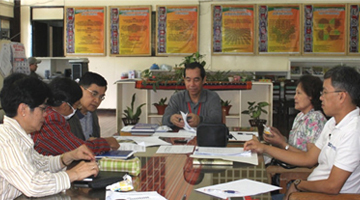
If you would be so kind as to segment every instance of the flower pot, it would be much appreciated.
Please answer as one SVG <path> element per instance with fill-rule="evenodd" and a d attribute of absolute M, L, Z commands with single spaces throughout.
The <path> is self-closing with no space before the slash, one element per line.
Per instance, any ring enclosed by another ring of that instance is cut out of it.
<path fill-rule="evenodd" d="M 258 131 L 259 139 L 260 141 L 263 140 L 263 134 L 264 128 L 263 124 L 266 124 L 267 120 L 261 119 L 252 119 L 250 120 L 249 121 L 250 125 L 253 127 L 257 127 Z"/>
<path fill-rule="evenodd" d="M 140 118 L 134 119 L 122 118 L 122 120 L 124 124 L 124 126 L 130 125 L 134 125 L 138 123 L 139 119 Z"/>
<path fill-rule="evenodd" d="M 167 106 L 167 104 L 163 105 L 155 104 L 154 105 L 156 108 L 158 112 L 157 114 L 159 115 L 163 115 Z"/>
<path fill-rule="evenodd" d="M 229 111 L 232 106 L 233 105 L 228 105 L 230 106 L 222 106 L 222 110 L 225 109 L 226 111 L 226 115 L 229 115 Z"/>

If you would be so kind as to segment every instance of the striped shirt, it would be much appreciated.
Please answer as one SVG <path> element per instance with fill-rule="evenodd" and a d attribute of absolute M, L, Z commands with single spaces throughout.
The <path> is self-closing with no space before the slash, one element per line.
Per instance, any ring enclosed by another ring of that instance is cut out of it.
<path fill-rule="evenodd" d="M 69 123 L 66 120 L 61 114 L 55 111 L 49 106 L 46 110 L 47 115 L 45 118 L 45 122 L 41 130 L 31 133 L 31 137 L 33 138 L 35 145 L 35 150 L 44 155 L 58 155 L 75 149 L 84 144 L 89 148 L 96 154 L 100 154 L 106 152 L 110 150 L 110 146 L 104 138 L 99 138 L 89 141 L 84 141 L 75 136 L 71 131 Z"/>
<path fill-rule="evenodd" d="M 55 194 L 71 187 L 70 180 L 66 172 L 62 170 L 60 162 L 60 156 L 44 156 L 35 151 L 33 141 L 16 120 L 5 116 L 4 119 L 4 124 L 0 125 L 0 199 L 13 199 L 21 195 L 22 193 L 30 197 L 37 197 Z"/>

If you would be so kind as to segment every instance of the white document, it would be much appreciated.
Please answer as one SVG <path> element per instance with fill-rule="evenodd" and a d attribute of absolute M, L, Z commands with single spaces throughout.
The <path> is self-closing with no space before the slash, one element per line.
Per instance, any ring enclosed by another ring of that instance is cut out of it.
<path fill-rule="evenodd" d="M 152 146 L 167 145 L 171 145 L 171 143 L 166 142 L 160 139 L 156 136 L 114 136 L 118 141 L 121 140 L 131 140 L 137 143 L 138 145 L 142 145 L 146 147 Z"/>
<path fill-rule="evenodd" d="M 254 136 L 258 137 L 258 132 L 252 132 L 246 131 L 248 132 L 242 131 L 230 131 L 230 135 L 231 134 L 236 138 L 231 138 L 230 141 L 248 141 L 254 138 L 252 137 Z"/>
<path fill-rule="evenodd" d="M 196 136 L 196 133 L 184 130 L 185 129 L 182 129 L 177 132 L 156 132 L 152 135 L 155 136 L 169 138 L 177 137 L 178 138 L 191 138 L 191 139 Z"/>
<path fill-rule="evenodd" d="M 183 154 L 192 153 L 194 150 L 194 146 L 192 145 L 175 145 L 171 146 L 160 146 L 157 151 L 156 153 L 159 154 Z"/>
<path fill-rule="evenodd" d="M 131 200 L 135 199 L 148 200 L 167 200 L 167 199 L 159 194 L 155 191 L 141 192 L 115 192 L 107 190 L 106 192 L 105 199 L 108 200 Z"/>
<path fill-rule="evenodd" d="M 125 143 L 119 143 L 120 145 L 119 150 L 132 150 L 138 152 L 146 152 L 146 147 L 145 147 L 143 143 L 143 145 L 141 144 Z"/>
<path fill-rule="evenodd" d="M 228 160 L 236 162 L 246 163 L 256 165 L 258 165 L 258 158 L 257 153 L 255 153 L 248 151 L 243 151 L 243 148 L 225 148 L 227 147 L 222 148 L 218 147 L 219 148 L 211 147 L 196 147 L 195 151 L 194 152 L 190 157 L 197 158 L 218 159 Z"/>
<path fill-rule="evenodd" d="M 274 186 L 266 183 L 250 180 L 248 179 L 242 179 L 240 180 L 234 181 L 226 183 L 214 185 L 196 189 L 196 191 L 203 193 L 223 199 L 226 199 L 230 197 L 238 197 L 251 196 L 268 192 L 281 189 L 281 187 Z"/>
<path fill-rule="evenodd" d="M 183 120 L 184 118 L 184 122 L 185 126 L 184 124 L 184 129 L 191 132 L 196 133 L 196 130 L 189 125 L 186 119 L 187 119 L 187 112 L 186 114 L 181 111 L 179 112 L 181 113 Z"/>

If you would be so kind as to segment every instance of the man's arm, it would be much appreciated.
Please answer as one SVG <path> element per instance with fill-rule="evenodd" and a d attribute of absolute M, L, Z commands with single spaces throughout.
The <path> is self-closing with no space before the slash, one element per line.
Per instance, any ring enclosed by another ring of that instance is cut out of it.
<path fill-rule="evenodd" d="M 162 124 L 171 127 L 177 126 L 171 122 L 171 118 L 173 118 L 173 120 L 177 120 L 175 118 L 179 119 L 177 118 L 181 117 L 178 115 L 176 115 L 180 113 L 180 105 L 179 107 L 180 102 L 175 96 L 177 95 L 176 94 L 172 95 L 169 101 L 168 105 L 165 110 L 164 114 L 162 118 Z M 174 115 L 176 116 L 173 116 Z"/>
<path fill-rule="evenodd" d="M 207 96 L 207 98 L 204 106 L 200 109 L 205 111 L 205 114 L 200 114 L 200 124 L 201 122 L 212 123 L 221 123 L 222 119 L 222 115 L 221 102 L 219 95 L 216 92 L 208 91 Z"/>

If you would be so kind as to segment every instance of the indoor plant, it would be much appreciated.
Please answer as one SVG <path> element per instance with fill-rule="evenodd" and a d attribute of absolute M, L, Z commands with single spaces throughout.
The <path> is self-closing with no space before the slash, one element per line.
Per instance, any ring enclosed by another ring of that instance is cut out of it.
<path fill-rule="evenodd" d="M 263 109 L 264 107 L 269 105 L 269 103 L 267 102 L 260 102 L 256 103 L 255 101 L 253 102 L 247 102 L 249 106 L 248 105 L 248 110 L 245 110 L 240 113 L 244 114 L 248 114 L 249 115 L 251 119 L 250 118 L 249 122 L 252 127 L 257 127 L 260 139 L 262 138 L 262 135 L 264 128 L 263 124 L 267 124 L 266 123 L 267 120 L 263 119 L 260 119 L 261 113 L 263 113 L 267 114 L 267 111 Z"/>
<path fill-rule="evenodd" d="M 227 100 L 225 101 L 221 99 L 221 103 L 222 109 L 225 109 L 226 111 L 226 115 L 229 115 L 229 111 L 232 105 L 230 105 L 230 102 L 232 102 Z"/>
<path fill-rule="evenodd" d="M 153 104 L 157 109 L 159 115 L 163 115 L 165 110 L 167 106 L 167 104 L 165 104 L 165 103 L 167 99 L 167 97 L 163 98 L 162 97 L 158 103 L 153 103 Z"/>
<path fill-rule="evenodd" d="M 145 105 L 145 103 L 144 103 L 140 105 L 135 109 L 134 108 L 134 104 L 136 97 L 136 93 L 134 93 L 132 97 L 131 106 L 132 107 L 126 106 L 128 107 L 124 110 L 123 115 L 126 117 L 122 118 L 122 119 L 125 126 L 129 125 L 133 125 L 139 122 L 139 117 L 141 114 L 141 107 Z"/>

